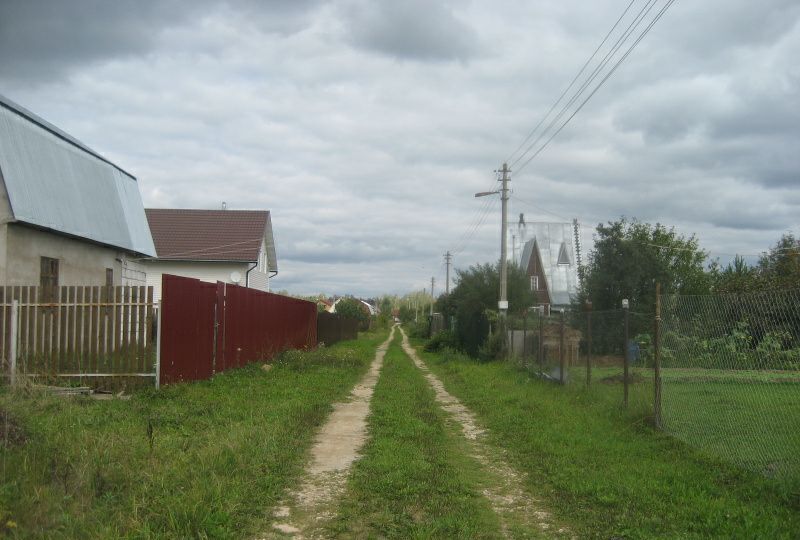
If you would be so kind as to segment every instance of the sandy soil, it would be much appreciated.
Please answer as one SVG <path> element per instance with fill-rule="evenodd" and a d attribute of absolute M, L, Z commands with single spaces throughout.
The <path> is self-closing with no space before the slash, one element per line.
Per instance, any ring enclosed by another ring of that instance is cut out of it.
<path fill-rule="evenodd" d="M 367 439 L 367 419 L 372 395 L 380 373 L 386 351 L 396 329 L 392 328 L 389 338 L 379 346 L 368 372 L 354 388 L 347 402 L 334 404 L 334 411 L 317 435 L 311 450 L 311 457 L 302 482 L 277 509 L 274 514 L 277 519 L 272 530 L 261 538 L 316 538 L 325 537 L 318 528 L 334 516 L 336 502 L 343 491 L 351 465 L 359 457 L 359 453 Z"/>
<path fill-rule="evenodd" d="M 524 487 L 524 476 L 513 469 L 503 457 L 503 451 L 490 445 L 486 439 L 486 432 L 479 425 L 474 414 L 456 398 L 447 392 L 439 379 L 430 371 L 411 346 L 405 333 L 400 329 L 403 336 L 402 345 L 404 351 L 422 372 L 435 393 L 437 401 L 458 425 L 467 441 L 470 454 L 482 467 L 486 473 L 482 493 L 490 502 L 493 509 L 500 519 L 502 531 L 506 537 L 515 537 L 514 530 L 518 528 L 522 530 L 538 530 L 543 536 L 566 537 L 571 536 L 565 528 L 554 528 L 550 513 L 543 507 L 541 502 L 527 493 Z"/>

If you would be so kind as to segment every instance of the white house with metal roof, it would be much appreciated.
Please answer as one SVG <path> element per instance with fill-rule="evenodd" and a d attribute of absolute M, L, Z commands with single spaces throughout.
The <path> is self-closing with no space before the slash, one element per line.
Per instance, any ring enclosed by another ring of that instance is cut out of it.
<path fill-rule="evenodd" d="M 5 97 L 0 96 L 0 283 L 6 285 L 145 285 L 147 268 L 140 261 L 156 254 L 145 214 L 136 178 L 59 129 Z"/>

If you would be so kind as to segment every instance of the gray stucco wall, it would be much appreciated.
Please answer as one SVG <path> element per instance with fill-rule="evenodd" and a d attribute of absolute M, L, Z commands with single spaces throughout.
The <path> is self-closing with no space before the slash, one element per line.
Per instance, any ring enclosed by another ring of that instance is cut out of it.
<path fill-rule="evenodd" d="M 7 285 L 40 285 L 40 257 L 44 256 L 59 259 L 59 285 L 106 285 L 106 268 L 114 269 L 114 285 L 144 285 L 144 275 L 141 276 L 141 282 L 123 282 L 123 274 L 127 276 L 136 275 L 135 270 L 143 269 L 143 265 L 137 261 L 129 261 L 126 254 L 115 249 L 14 223 L 0 225 L 0 260 L 3 283 Z M 5 247 L 1 244 L 5 236 Z M 4 256 L 5 264 L 1 263 Z"/>

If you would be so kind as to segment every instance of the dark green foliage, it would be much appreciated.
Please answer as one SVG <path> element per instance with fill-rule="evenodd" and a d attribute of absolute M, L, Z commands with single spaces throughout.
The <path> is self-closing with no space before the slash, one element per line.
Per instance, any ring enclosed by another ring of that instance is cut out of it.
<path fill-rule="evenodd" d="M 800 240 L 789 234 L 784 234 L 772 249 L 760 258 L 758 265 L 758 270 L 765 288 L 776 289 L 791 289 L 800 288 Z"/>
<path fill-rule="evenodd" d="M 435 333 L 425 345 L 425 350 L 431 352 L 439 351 L 445 348 L 456 349 L 458 348 L 457 338 L 454 332 L 446 330 Z"/>
<path fill-rule="evenodd" d="M 581 309 L 586 300 L 591 300 L 594 311 L 619 309 L 623 298 L 630 299 L 630 310 L 653 314 L 655 301 L 655 284 L 660 282 L 663 294 L 707 294 L 710 290 L 710 279 L 703 269 L 708 254 L 700 248 L 696 237 L 684 237 L 660 224 L 651 224 L 623 218 L 617 221 L 598 225 L 594 249 L 591 253 L 585 272 L 584 284 L 576 299 L 577 308 Z"/>
<path fill-rule="evenodd" d="M 480 349 L 489 334 L 490 322 L 486 312 L 496 312 L 499 295 L 499 265 L 486 264 L 473 266 L 466 270 L 456 269 L 456 285 L 448 297 L 441 297 L 437 302 L 436 310 L 444 314 L 449 321 L 453 316 L 457 320 L 456 333 L 459 347 L 473 357 L 477 357 Z M 508 288 L 509 314 L 519 313 L 533 305 L 534 300 L 526 274 L 519 266 L 512 264 L 508 266 Z"/>
<path fill-rule="evenodd" d="M 412 321 L 406 324 L 410 337 L 417 338 L 427 339 L 429 336 L 429 327 L 428 316 L 423 316 L 425 317 L 420 317 L 418 321 L 414 322 L 412 317 Z"/>
<path fill-rule="evenodd" d="M 359 329 L 363 331 L 369 328 L 370 320 L 370 315 L 365 305 L 360 301 L 354 298 L 344 298 L 337 302 L 335 308 L 337 314 L 340 314 L 346 317 L 355 319 L 359 321 Z"/>
<path fill-rule="evenodd" d="M 716 261 L 712 262 L 708 271 L 712 281 L 712 289 L 714 293 L 737 293 L 748 292 L 758 290 L 761 286 L 762 281 L 757 268 L 748 265 L 742 257 L 736 256 L 732 262 L 727 265 L 723 270 Z"/>

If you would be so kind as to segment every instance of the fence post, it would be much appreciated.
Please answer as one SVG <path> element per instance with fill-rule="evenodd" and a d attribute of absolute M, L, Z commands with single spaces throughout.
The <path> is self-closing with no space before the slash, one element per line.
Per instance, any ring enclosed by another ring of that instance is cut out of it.
<path fill-rule="evenodd" d="M 560 318 L 560 340 L 559 353 L 560 359 L 560 384 L 564 385 L 566 381 L 565 372 L 565 312 L 562 308 Z"/>
<path fill-rule="evenodd" d="M 538 353 L 538 358 L 540 370 L 540 375 L 543 376 L 544 374 L 544 355 L 543 332 L 543 318 L 544 312 L 542 308 L 539 312 L 539 320 Z"/>
<path fill-rule="evenodd" d="M 624 323 L 624 341 L 623 348 L 624 356 L 623 377 L 624 395 L 623 404 L 627 409 L 629 397 L 629 362 L 630 364 L 628 343 L 629 339 L 629 304 L 627 299 L 623 299 Z"/>
<path fill-rule="evenodd" d="M 592 347 L 592 329 L 591 325 L 592 319 L 592 302 L 587 300 L 586 304 L 587 318 L 587 349 L 586 372 L 586 385 L 589 386 L 591 381 L 591 369 Z"/>
<path fill-rule="evenodd" d="M 522 348 L 522 360 L 524 368 L 527 369 L 528 367 L 527 342 L 528 316 L 528 311 L 527 308 L 524 312 L 523 337 Z"/>
<path fill-rule="evenodd" d="M 155 372 L 155 388 L 157 391 L 160 387 L 160 378 L 161 356 L 162 325 L 162 300 L 159 298 L 158 304 L 157 327 L 156 353 Z"/>
<path fill-rule="evenodd" d="M 10 339 L 9 348 L 10 374 L 10 383 L 12 387 L 16 384 L 17 358 L 18 326 L 18 322 L 19 300 L 13 299 L 11 305 L 9 341 Z"/>
<path fill-rule="evenodd" d="M 656 299 L 654 329 L 654 423 L 657 429 L 662 429 L 661 385 L 660 360 L 660 334 L 661 312 L 660 283 L 656 283 Z"/>

